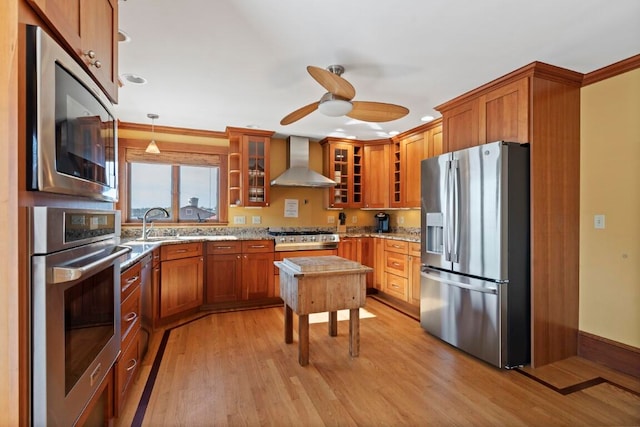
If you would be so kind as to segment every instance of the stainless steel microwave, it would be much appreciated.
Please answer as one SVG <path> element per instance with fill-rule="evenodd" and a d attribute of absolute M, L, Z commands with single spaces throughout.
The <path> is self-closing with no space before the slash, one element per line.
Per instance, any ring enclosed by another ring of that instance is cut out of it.
<path fill-rule="evenodd" d="M 112 202 L 117 201 L 117 123 L 112 104 L 85 70 L 51 37 L 41 27 L 26 25 L 26 75 L 27 173 L 27 186 L 29 190 L 71 195 Z"/>

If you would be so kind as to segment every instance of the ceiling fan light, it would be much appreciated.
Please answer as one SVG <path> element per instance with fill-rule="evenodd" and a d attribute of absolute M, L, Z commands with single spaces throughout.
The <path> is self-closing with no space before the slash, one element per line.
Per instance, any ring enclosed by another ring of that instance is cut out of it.
<path fill-rule="evenodd" d="M 344 100 L 336 99 L 335 99 L 322 102 L 318 105 L 318 109 L 324 114 L 328 116 L 335 117 L 342 116 L 347 114 L 351 111 L 353 107 L 351 102 Z"/>

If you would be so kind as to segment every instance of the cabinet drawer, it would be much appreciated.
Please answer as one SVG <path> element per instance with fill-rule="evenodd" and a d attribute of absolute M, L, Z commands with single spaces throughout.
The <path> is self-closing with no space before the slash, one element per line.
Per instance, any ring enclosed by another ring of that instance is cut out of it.
<path fill-rule="evenodd" d="M 254 241 L 242 241 L 242 253 L 253 253 L 270 252 L 274 251 L 274 240 L 256 240 Z"/>
<path fill-rule="evenodd" d="M 385 272 L 395 274 L 402 277 L 407 278 L 408 276 L 408 257 L 409 256 L 392 252 L 385 252 Z"/>
<path fill-rule="evenodd" d="M 419 257 L 421 256 L 420 250 L 421 252 L 421 244 L 416 242 L 413 242 L 409 243 L 409 252 L 408 250 L 409 255 Z"/>
<path fill-rule="evenodd" d="M 207 254 L 229 254 L 240 253 L 242 250 L 242 243 L 239 241 L 222 241 L 218 242 L 207 242 Z"/>
<path fill-rule="evenodd" d="M 180 244 L 161 246 L 161 259 L 162 261 L 178 259 L 190 257 L 198 256 L 202 255 L 202 243 L 198 242 L 193 242 L 195 243 Z"/>
<path fill-rule="evenodd" d="M 134 335 L 136 335 L 140 327 L 141 290 L 140 286 L 136 286 L 129 296 L 121 303 L 121 336 L 122 348 L 126 348 L 130 343 Z"/>
<path fill-rule="evenodd" d="M 125 402 L 127 392 L 131 383 L 139 369 L 141 352 L 140 351 L 140 344 L 139 333 L 135 333 L 130 345 L 123 350 L 117 363 L 116 371 L 117 381 L 117 385 L 116 392 L 118 396 L 118 400 L 121 404 Z"/>
<path fill-rule="evenodd" d="M 387 272 L 386 275 L 385 288 L 385 292 L 391 295 L 406 301 L 408 300 L 408 283 L 407 278 L 398 276 Z"/>
<path fill-rule="evenodd" d="M 395 240 L 385 239 L 385 250 L 388 251 L 404 254 L 408 254 L 408 250 L 409 242 Z"/>
<path fill-rule="evenodd" d="M 121 302 L 125 300 L 137 286 L 139 286 L 141 282 L 141 266 L 139 261 L 137 263 L 121 273 Z"/>

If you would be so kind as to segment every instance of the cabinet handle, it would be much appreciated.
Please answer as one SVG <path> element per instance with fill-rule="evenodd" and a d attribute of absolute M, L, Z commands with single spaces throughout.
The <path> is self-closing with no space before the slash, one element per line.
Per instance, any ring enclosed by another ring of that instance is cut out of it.
<path fill-rule="evenodd" d="M 188 251 L 185 249 L 178 249 L 180 250 L 176 250 L 175 253 L 184 253 Z"/>
<path fill-rule="evenodd" d="M 399 288 L 399 286 L 394 284 L 392 284 L 392 287 L 395 288 Z"/>
<path fill-rule="evenodd" d="M 101 68 L 102 66 L 101 62 L 98 60 L 95 61 L 91 64 L 97 68 Z"/>
<path fill-rule="evenodd" d="M 88 58 L 93 59 L 97 58 L 96 57 L 96 55 L 95 51 L 91 50 L 88 50 L 85 54 Z"/>
<path fill-rule="evenodd" d="M 265 248 L 265 245 L 252 245 L 249 247 L 254 248 Z"/>
<path fill-rule="evenodd" d="M 233 247 L 229 246 L 215 246 L 214 249 L 230 249 Z"/>
<path fill-rule="evenodd" d="M 241 258 L 240 255 L 237 255 L 237 259 L 240 259 Z"/>
<path fill-rule="evenodd" d="M 131 278 L 126 281 L 125 286 L 122 287 L 121 292 L 126 292 L 127 289 L 136 282 L 139 278 L 139 276 L 136 276 Z"/>
<path fill-rule="evenodd" d="M 247 255 L 242 256 L 246 259 L 247 259 Z"/>
<path fill-rule="evenodd" d="M 125 323 L 126 322 L 131 322 L 135 320 L 138 316 L 136 312 L 131 312 L 124 316 Z"/>
<path fill-rule="evenodd" d="M 392 247 L 397 248 L 401 248 L 402 246 L 394 244 L 393 243 Z"/>
<path fill-rule="evenodd" d="M 129 362 L 129 366 L 127 366 L 126 371 L 129 372 L 133 370 L 134 370 L 137 365 L 137 360 L 135 359 L 131 359 Z"/>
<path fill-rule="evenodd" d="M 392 262 L 392 265 L 395 266 L 399 266 L 402 265 L 396 262 Z"/>
<path fill-rule="evenodd" d="M 89 64 L 94 66 L 97 68 L 101 68 L 102 66 L 101 62 L 100 61 L 96 59 L 96 54 L 94 50 L 88 50 L 85 54 L 90 60 L 89 59 Z"/>

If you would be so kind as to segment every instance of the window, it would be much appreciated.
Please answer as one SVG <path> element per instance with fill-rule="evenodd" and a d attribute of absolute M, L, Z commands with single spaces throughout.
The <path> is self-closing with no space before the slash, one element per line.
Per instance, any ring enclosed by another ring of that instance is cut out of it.
<path fill-rule="evenodd" d="M 226 147 L 213 147 L 188 144 L 173 144 L 174 151 L 164 148 L 170 144 L 164 144 L 160 154 L 149 154 L 144 152 L 143 141 L 137 142 L 121 140 L 121 161 L 120 173 L 121 179 L 119 208 L 122 212 L 124 222 L 140 222 L 146 210 L 152 207 L 162 207 L 169 212 L 170 218 L 164 218 L 161 211 L 150 217 L 157 221 L 173 223 L 185 223 L 218 224 L 227 222 L 227 164 Z"/>

